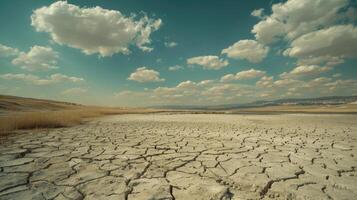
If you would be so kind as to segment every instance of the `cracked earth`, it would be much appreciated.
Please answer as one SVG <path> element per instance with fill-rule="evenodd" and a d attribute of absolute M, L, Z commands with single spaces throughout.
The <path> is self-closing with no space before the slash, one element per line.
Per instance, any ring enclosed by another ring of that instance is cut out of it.
<path fill-rule="evenodd" d="M 24 131 L 13 135 L 0 146 L 0 199 L 121 199 L 125 200 L 158 199 L 186 200 L 193 199 L 356 199 L 357 195 L 357 115 L 253 115 L 175 114 L 144 114 L 142 115 L 124 115 L 102 118 L 83 125 L 67 128 Z"/>

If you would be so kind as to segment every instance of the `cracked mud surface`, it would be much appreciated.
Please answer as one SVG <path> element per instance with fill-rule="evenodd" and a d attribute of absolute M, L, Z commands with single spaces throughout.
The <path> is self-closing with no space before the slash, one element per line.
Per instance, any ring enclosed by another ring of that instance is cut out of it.
<path fill-rule="evenodd" d="M 68 128 L 26 131 L 12 136 L 0 147 L 0 199 L 134 199 L 170 199 L 174 200 L 201 199 L 355 199 L 357 195 L 357 115 L 241 115 L 147 114 L 145 115 L 126 115 L 107 117 L 84 125 Z"/>

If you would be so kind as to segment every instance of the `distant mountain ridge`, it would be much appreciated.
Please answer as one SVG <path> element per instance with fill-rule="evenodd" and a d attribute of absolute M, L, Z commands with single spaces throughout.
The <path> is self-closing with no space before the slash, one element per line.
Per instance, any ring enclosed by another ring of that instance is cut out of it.
<path fill-rule="evenodd" d="M 199 109 L 208 110 L 226 110 L 233 109 L 246 108 L 263 107 L 267 106 L 290 105 L 335 105 L 352 103 L 357 102 L 357 95 L 352 96 L 331 96 L 311 98 L 291 98 L 271 100 L 263 100 L 240 104 L 228 104 L 208 106 L 188 105 L 171 105 L 157 106 L 153 106 L 153 108 L 170 109 L 194 109 L 201 110 Z"/>

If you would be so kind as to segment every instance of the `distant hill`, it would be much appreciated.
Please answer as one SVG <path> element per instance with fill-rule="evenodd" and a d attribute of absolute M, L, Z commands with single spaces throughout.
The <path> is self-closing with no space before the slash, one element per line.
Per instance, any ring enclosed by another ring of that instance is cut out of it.
<path fill-rule="evenodd" d="M 21 97 L 4 95 L 0 95 L 0 112 L 5 113 L 3 112 L 24 111 L 40 111 L 57 110 L 70 109 L 82 107 L 82 105 L 73 103 L 57 101 L 40 99 L 30 98 Z"/>
<path fill-rule="evenodd" d="M 274 109 L 283 110 L 289 108 L 290 110 L 299 107 L 298 110 L 302 110 L 301 106 L 311 110 L 323 107 L 328 107 L 334 105 L 342 108 L 344 104 L 350 104 L 351 106 L 344 108 L 347 111 L 352 105 L 353 109 L 357 108 L 357 96 L 327 96 L 329 97 L 307 98 L 295 98 L 260 101 L 242 104 L 231 104 L 208 106 L 205 105 L 201 106 L 193 105 L 171 105 L 155 106 L 150 108 L 158 108 L 168 110 L 174 109 L 175 110 L 191 110 L 212 111 L 218 111 L 229 112 L 233 110 L 267 110 Z M 69 109 L 74 109 L 83 108 L 87 106 L 79 104 L 59 101 L 40 99 L 12 96 L 4 95 L 0 95 L 0 115 L 10 112 L 35 111 L 51 111 Z"/>
<path fill-rule="evenodd" d="M 332 96 L 313 98 L 291 98 L 272 100 L 267 100 L 255 101 L 250 103 L 238 104 L 229 104 L 209 106 L 203 106 L 187 105 L 189 106 L 176 105 L 154 106 L 155 108 L 170 109 L 186 109 L 209 110 L 228 110 L 245 108 L 249 108 L 266 107 L 270 106 L 293 105 L 336 105 L 347 104 L 357 102 L 357 95 L 355 96 Z"/>

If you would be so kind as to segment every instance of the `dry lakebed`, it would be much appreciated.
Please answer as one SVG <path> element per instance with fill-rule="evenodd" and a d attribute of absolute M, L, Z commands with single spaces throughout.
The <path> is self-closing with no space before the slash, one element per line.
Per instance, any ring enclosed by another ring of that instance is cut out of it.
<path fill-rule="evenodd" d="M 81 125 L 65 128 L 18 131 L 0 145 L 0 199 L 62 199 L 119 199 L 128 200 L 170 199 L 174 200 L 221 199 L 357 199 L 357 115 L 299 114 L 259 115 L 199 114 L 132 114 L 103 117 Z"/>

